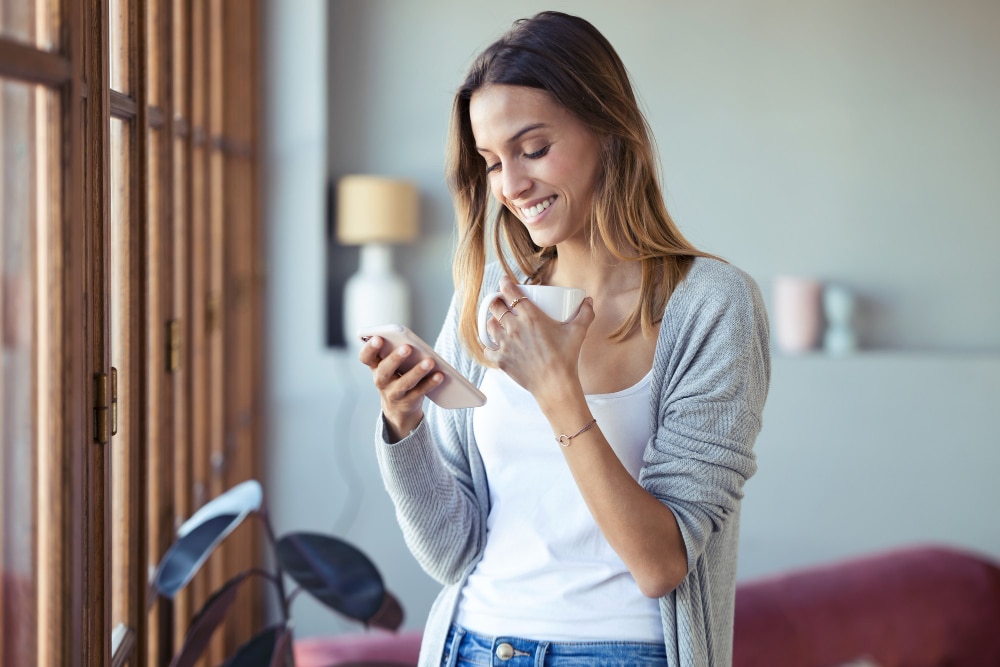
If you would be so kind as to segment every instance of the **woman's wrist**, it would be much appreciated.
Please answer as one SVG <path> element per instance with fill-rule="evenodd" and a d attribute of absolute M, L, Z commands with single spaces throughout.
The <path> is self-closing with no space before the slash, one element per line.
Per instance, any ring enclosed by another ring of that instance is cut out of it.
<path fill-rule="evenodd" d="M 392 416 L 383 409 L 383 419 L 387 436 L 386 440 L 391 444 L 398 442 L 412 433 L 420 425 L 423 420 L 423 412 L 398 416 Z"/>
<path fill-rule="evenodd" d="M 589 413 L 589 407 L 586 402 L 586 398 L 579 380 L 558 381 L 541 391 L 534 394 L 535 399 L 544 415 L 551 421 L 559 414 L 581 409 Z"/>
<path fill-rule="evenodd" d="M 560 434 L 570 434 L 574 433 L 594 418 L 589 405 L 581 388 L 579 392 L 563 392 L 549 396 L 544 403 L 538 403 L 553 430 L 554 437 Z"/>

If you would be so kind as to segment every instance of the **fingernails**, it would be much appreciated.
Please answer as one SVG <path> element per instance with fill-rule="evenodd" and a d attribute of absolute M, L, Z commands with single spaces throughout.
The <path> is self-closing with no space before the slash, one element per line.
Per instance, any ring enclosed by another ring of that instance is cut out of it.
<path fill-rule="evenodd" d="M 429 359 L 425 359 L 420 363 L 420 367 L 423 369 L 429 369 L 433 366 L 433 362 Z"/>

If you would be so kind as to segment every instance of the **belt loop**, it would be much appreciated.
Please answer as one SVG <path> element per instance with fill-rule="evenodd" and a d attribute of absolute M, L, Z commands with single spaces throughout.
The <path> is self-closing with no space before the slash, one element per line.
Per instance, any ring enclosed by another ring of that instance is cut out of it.
<path fill-rule="evenodd" d="M 537 642 L 535 653 L 535 662 L 534 667 L 544 667 L 547 650 L 549 646 L 549 642 L 543 641 Z"/>
<path fill-rule="evenodd" d="M 459 648 L 466 633 L 464 628 L 456 624 L 452 624 L 452 638 L 451 645 L 447 647 L 448 655 L 445 667 L 456 667 L 459 654 Z"/>

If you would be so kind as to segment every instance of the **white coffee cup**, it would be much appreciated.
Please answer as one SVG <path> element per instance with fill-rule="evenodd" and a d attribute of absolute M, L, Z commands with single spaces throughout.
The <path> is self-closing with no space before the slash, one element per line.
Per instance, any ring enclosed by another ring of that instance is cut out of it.
<path fill-rule="evenodd" d="M 574 316 L 579 308 L 585 296 L 584 289 L 545 285 L 519 285 L 519 288 L 525 297 L 550 317 L 561 322 L 566 322 Z M 491 349 L 498 349 L 497 345 L 488 334 L 487 324 L 491 315 L 490 306 L 501 295 L 500 291 L 486 295 L 480 306 L 478 320 L 479 336 L 483 345 Z"/>

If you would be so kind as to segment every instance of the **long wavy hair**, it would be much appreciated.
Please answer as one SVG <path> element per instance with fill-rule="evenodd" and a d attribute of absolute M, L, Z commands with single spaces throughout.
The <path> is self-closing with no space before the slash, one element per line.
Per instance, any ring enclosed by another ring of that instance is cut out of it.
<path fill-rule="evenodd" d="M 516 22 L 511 29 L 477 56 L 454 99 L 449 137 L 447 176 L 457 213 L 458 237 L 452 275 L 460 298 L 460 338 L 476 360 L 486 363 L 477 334 L 478 300 L 490 243 L 505 272 L 514 277 L 512 260 L 531 283 L 556 254 L 556 247 L 537 247 L 522 223 L 506 208 L 492 199 L 487 173 L 472 131 L 469 111 L 472 94 L 488 85 L 514 85 L 544 90 L 600 138 L 600 166 L 592 204 L 589 237 L 592 249 L 603 245 L 618 260 L 641 262 L 641 296 L 634 310 L 609 337 L 620 341 L 640 329 L 648 336 L 662 317 L 669 297 L 686 274 L 695 256 L 711 256 L 695 249 L 680 233 L 667 211 L 660 188 L 659 166 L 651 131 L 637 103 L 626 68 L 608 40 L 587 20 L 559 12 L 547 11 Z"/>

